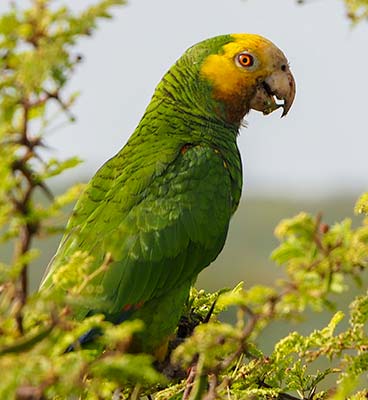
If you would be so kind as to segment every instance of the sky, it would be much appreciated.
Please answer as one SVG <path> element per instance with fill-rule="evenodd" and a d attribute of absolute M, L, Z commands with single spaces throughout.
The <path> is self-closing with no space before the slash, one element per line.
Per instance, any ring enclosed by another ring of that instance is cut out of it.
<path fill-rule="evenodd" d="M 114 20 L 102 22 L 94 37 L 81 40 L 77 50 L 84 55 L 84 59 L 71 83 L 72 90 L 79 90 L 81 95 L 74 109 L 78 121 L 47 137 L 52 156 L 64 157 L 77 155 L 84 160 L 84 165 L 66 174 L 66 179 L 74 179 L 81 174 L 86 178 L 91 177 L 102 163 L 112 156 L 123 146 L 138 123 L 157 83 L 169 67 L 189 46 L 206 38 L 226 33 L 245 32 L 257 33 L 267 37 L 280 47 L 288 58 L 297 83 L 297 95 L 293 106 L 286 118 L 280 119 L 281 109 L 268 116 L 252 111 L 247 118 L 248 127 L 242 130 L 238 141 L 244 164 L 244 194 L 249 195 L 265 194 L 273 196 L 309 197 L 349 193 L 357 196 L 367 189 L 368 163 L 367 159 L 368 139 L 367 121 L 368 21 L 353 28 L 346 17 L 342 1 L 330 0 L 312 0 L 301 6 L 291 0 L 130 0 L 128 5 L 114 10 Z M 92 0 L 57 0 L 57 4 L 66 3 L 77 10 L 91 4 Z M 0 10 L 5 8 L 2 0 Z"/>

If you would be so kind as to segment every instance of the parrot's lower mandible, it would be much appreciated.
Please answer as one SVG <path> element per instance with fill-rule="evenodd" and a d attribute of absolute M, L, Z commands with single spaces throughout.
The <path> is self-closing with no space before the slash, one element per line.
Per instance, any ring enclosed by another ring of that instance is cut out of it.
<path fill-rule="evenodd" d="M 99 287 L 98 296 L 83 305 L 83 296 L 90 297 L 87 284 L 81 295 L 81 302 L 73 310 L 76 318 L 81 319 L 95 313 L 103 313 L 108 320 L 118 323 L 126 319 L 141 319 L 145 325 L 145 332 L 138 337 L 136 346 L 140 351 L 155 352 L 175 330 L 190 289 L 200 271 L 206 267 L 218 256 L 224 245 L 231 217 L 237 208 L 242 191 L 242 164 L 236 140 L 241 123 L 245 115 L 252 109 L 268 114 L 279 108 L 283 109 L 282 116 L 286 115 L 292 105 L 295 94 L 295 82 L 284 53 L 267 39 L 255 34 L 229 34 L 208 39 L 190 47 L 162 78 L 139 124 L 124 147 L 101 167 L 89 183 L 76 205 L 61 243 L 41 285 L 41 290 L 54 290 L 56 273 L 78 249 L 92 255 L 91 277 L 108 258 L 109 262 L 89 283 Z M 81 341 L 88 340 L 88 334 Z"/>

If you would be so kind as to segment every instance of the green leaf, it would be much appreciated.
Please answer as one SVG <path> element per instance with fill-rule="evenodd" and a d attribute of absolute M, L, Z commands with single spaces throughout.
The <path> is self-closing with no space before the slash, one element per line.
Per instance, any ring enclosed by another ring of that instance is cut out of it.
<path fill-rule="evenodd" d="M 364 194 L 363 194 L 358 200 L 355 206 L 355 208 L 354 210 L 356 214 L 364 214 L 368 215 L 368 192 Z"/>
<path fill-rule="evenodd" d="M 144 385 L 150 384 L 151 385 L 161 383 L 165 383 L 166 379 L 152 367 L 153 357 L 145 354 L 140 354 L 136 355 L 130 354 L 124 354 L 120 356 L 110 357 L 109 356 L 105 357 L 98 362 L 92 365 L 91 370 L 92 374 L 96 377 L 101 377 L 122 385 L 128 383 L 137 384 L 135 383 L 140 383 Z"/>

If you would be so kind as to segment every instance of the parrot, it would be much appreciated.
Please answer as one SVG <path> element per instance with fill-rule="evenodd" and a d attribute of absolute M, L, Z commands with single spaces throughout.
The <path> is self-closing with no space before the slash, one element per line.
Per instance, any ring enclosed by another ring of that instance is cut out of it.
<path fill-rule="evenodd" d="M 280 49 L 269 40 L 257 34 L 237 33 L 212 37 L 190 47 L 167 72 L 157 86 L 141 120 L 123 148 L 103 165 L 92 178 L 77 201 L 60 244 L 46 271 L 39 290 L 55 290 L 55 275 L 77 251 L 87 252 L 92 258 L 90 268 L 91 278 L 79 295 L 81 300 L 73 309 L 74 316 L 78 321 L 95 314 L 103 314 L 106 320 L 118 324 L 126 320 L 143 320 L 144 330 L 135 337 L 134 346 L 139 351 L 153 354 L 167 344 L 178 324 L 186 301 L 199 273 L 216 259 L 224 246 L 231 218 L 239 205 L 243 184 L 242 162 L 236 140 L 244 118 L 252 109 L 267 115 L 281 107 L 283 117 L 287 114 L 294 100 L 296 89 L 295 81 L 286 57 Z M 83 298 L 90 298 L 90 284 L 99 288 L 92 299 L 83 303 Z M 82 345 L 91 339 L 91 331 L 79 339 Z"/>

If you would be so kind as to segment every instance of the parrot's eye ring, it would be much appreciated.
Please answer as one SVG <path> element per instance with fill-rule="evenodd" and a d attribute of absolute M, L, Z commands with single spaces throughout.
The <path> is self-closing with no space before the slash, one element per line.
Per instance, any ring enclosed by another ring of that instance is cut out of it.
<path fill-rule="evenodd" d="M 247 68 L 252 67 L 255 63 L 255 59 L 253 55 L 247 52 L 242 52 L 236 56 L 236 61 L 239 66 Z"/>

